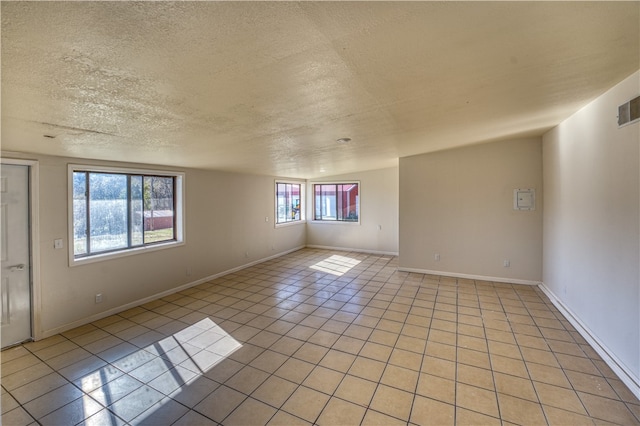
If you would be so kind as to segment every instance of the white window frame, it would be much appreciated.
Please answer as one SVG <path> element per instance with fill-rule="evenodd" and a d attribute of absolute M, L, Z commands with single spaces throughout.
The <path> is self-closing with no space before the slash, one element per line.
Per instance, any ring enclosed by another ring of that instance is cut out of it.
<path fill-rule="evenodd" d="M 185 244 L 185 228 L 184 224 L 185 210 L 185 173 L 163 170 L 158 170 L 89 165 L 85 164 L 69 164 L 67 188 L 68 196 L 68 248 L 69 266 L 76 266 L 118 258 L 177 247 Z M 115 173 L 175 177 L 175 191 L 174 195 L 175 205 L 175 240 L 167 241 L 139 247 L 130 248 L 104 253 L 92 254 L 87 256 L 76 258 L 74 251 L 73 194 L 73 175 L 74 171 L 83 171 L 95 173 Z"/>
<path fill-rule="evenodd" d="M 310 222 L 317 224 L 344 225 L 349 226 L 360 225 L 362 214 L 361 208 L 362 204 L 361 200 L 362 192 L 362 183 L 358 180 L 353 180 L 345 179 L 347 180 L 329 181 L 316 181 L 310 182 L 309 192 L 311 193 L 311 209 Z M 333 220 L 324 220 L 315 218 L 316 199 L 314 185 L 343 185 L 345 184 L 358 184 L 358 202 L 357 200 L 358 217 L 357 221 Z"/>
<path fill-rule="evenodd" d="M 306 182 L 302 181 L 289 180 L 285 180 L 277 179 L 274 184 L 274 223 L 276 228 L 297 225 L 306 223 Z M 279 184 L 293 184 L 300 185 L 300 219 L 298 220 L 278 223 L 278 200 L 277 185 Z"/>

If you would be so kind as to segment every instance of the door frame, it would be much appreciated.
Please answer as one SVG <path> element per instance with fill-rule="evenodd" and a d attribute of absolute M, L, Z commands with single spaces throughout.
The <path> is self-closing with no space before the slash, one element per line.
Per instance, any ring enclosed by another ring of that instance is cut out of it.
<path fill-rule="evenodd" d="M 40 237 L 39 220 L 39 162 L 35 160 L 1 157 L 0 164 L 25 166 L 28 167 L 29 183 L 29 221 L 30 263 L 31 273 L 30 281 L 31 297 L 31 339 L 38 340 L 42 337 L 41 320 L 40 253 L 40 245 L 39 241 Z"/>

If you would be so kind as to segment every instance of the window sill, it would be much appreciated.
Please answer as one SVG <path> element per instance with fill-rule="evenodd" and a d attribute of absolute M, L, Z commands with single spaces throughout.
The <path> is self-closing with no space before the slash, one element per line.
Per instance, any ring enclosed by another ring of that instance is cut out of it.
<path fill-rule="evenodd" d="M 309 223 L 316 224 L 320 224 L 325 225 L 323 224 L 332 225 L 344 225 L 351 226 L 360 225 L 360 221 L 327 221 L 317 220 L 313 220 Z"/>
<path fill-rule="evenodd" d="M 298 221 L 287 222 L 281 223 L 277 223 L 275 224 L 275 228 L 277 228 L 293 226 L 306 224 L 308 222 L 305 220 L 300 220 Z"/>
<path fill-rule="evenodd" d="M 78 258 L 74 258 L 73 253 L 70 253 L 70 259 L 69 266 L 71 267 L 80 266 L 88 264 L 120 258 L 163 250 L 181 246 L 185 244 L 184 241 L 172 241 L 170 242 L 157 244 L 118 251 L 102 254 L 97 254 L 86 257 Z"/>

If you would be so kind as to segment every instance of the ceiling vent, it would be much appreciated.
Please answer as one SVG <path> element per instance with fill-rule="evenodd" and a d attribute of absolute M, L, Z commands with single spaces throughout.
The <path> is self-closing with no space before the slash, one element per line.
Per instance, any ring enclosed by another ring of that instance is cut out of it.
<path fill-rule="evenodd" d="M 618 111 L 618 126 L 621 127 L 628 124 L 638 121 L 640 118 L 640 96 L 639 96 L 619 106 Z"/>

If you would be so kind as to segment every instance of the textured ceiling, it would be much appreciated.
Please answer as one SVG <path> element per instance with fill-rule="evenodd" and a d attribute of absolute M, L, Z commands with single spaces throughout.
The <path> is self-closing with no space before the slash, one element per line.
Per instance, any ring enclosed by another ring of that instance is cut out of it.
<path fill-rule="evenodd" d="M 2 2 L 2 150 L 309 178 L 393 166 L 399 157 L 498 139 L 542 134 L 640 67 L 639 2 L 115 2 Z M 335 143 L 341 137 L 353 138 L 350 144 Z"/>

